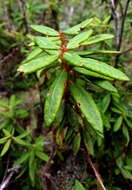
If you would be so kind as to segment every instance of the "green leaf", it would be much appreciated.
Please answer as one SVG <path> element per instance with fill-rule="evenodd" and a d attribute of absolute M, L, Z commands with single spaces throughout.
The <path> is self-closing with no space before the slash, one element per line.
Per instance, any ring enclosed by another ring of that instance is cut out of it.
<path fill-rule="evenodd" d="M 29 163 L 29 176 L 32 183 L 33 188 L 35 185 L 35 154 L 33 150 L 30 152 Z"/>
<path fill-rule="evenodd" d="M 11 139 L 9 139 L 5 144 L 1 152 L 1 158 L 5 153 L 6 155 L 6 151 L 7 152 L 9 148 L 11 143 Z"/>
<path fill-rule="evenodd" d="M 15 161 L 13 165 L 14 167 L 19 165 L 23 163 L 28 160 L 29 156 L 30 156 L 30 152 L 25 152 L 19 157 L 21 158 L 19 158 Z"/>
<path fill-rule="evenodd" d="M 18 70 L 19 72 L 30 73 L 34 72 L 53 63 L 54 62 L 59 58 L 57 55 L 49 55 L 45 56 L 42 57 L 38 58 L 37 58 L 27 63 L 20 66 Z"/>
<path fill-rule="evenodd" d="M 104 80 L 102 81 L 95 81 L 95 84 L 100 87 L 108 91 L 118 93 L 117 89 L 108 81 Z"/>
<path fill-rule="evenodd" d="M 72 27 L 68 29 L 63 31 L 64 34 L 70 35 L 74 35 L 78 34 L 81 30 L 82 29 L 88 26 L 89 25 L 90 25 L 93 20 L 92 17 L 91 19 L 87 19 L 79 24 Z"/>
<path fill-rule="evenodd" d="M 74 190 L 86 190 L 81 183 L 77 180 L 75 182 L 75 186 Z"/>
<path fill-rule="evenodd" d="M 65 53 L 63 55 L 64 60 L 68 62 L 69 64 L 80 67 L 84 67 L 85 68 L 93 71 L 110 77 L 116 79 L 120 80 L 129 81 L 129 79 L 124 73 L 117 69 L 116 69 L 109 65 L 103 62 L 98 61 L 90 58 L 82 58 L 79 56 L 75 54 Z"/>
<path fill-rule="evenodd" d="M 9 105 L 10 103 L 11 108 L 13 108 L 16 104 L 16 97 L 13 93 L 13 95 L 11 95 Z"/>
<path fill-rule="evenodd" d="M 81 46 L 85 46 L 94 44 L 100 42 L 110 39 L 112 39 L 114 36 L 110 34 L 100 34 L 95 36 L 94 36 L 90 38 L 86 41 L 80 44 Z"/>
<path fill-rule="evenodd" d="M 6 137 L 0 139 L 0 144 L 4 144 L 10 136 L 6 136 Z"/>
<path fill-rule="evenodd" d="M 67 80 L 67 72 L 65 72 L 61 71 L 58 75 L 56 79 L 51 86 L 49 90 L 48 94 L 46 98 L 44 109 L 44 117 L 46 126 L 50 126 L 51 124 L 54 120 L 59 109 L 61 102 L 62 97 L 64 92 L 65 86 L 65 84 Z"/>
<path fill-rule="evenodd" d="M 93 50 L 79 51 L 76 53 L 81 56 L 82 56 L 94 54 L 119 54 L 122 52 L 118 51 L 104 50 L 100 50 L 96 49 L 98 50 Z"/>
<path fill-rule="evenodd" d="M 123 134 L 127 141 L 126 144 L 127 147 L 130 141 L 130 139 L 129 132 L 127 126 L 123 125 L 122 130 Z"/>
<path fill-rule="evenodd" d="M 65 106 L 64 102 L 62 102 L 56 115 L 56 117 L 53 123 L 53 126 L 59 126 L 59 125 L 63 119 Z"/>
<path fill-rule="evenodd" d="M 55 44 L 56 43 L 51 42 L 48 38 L 39 36 L 38 35 L 35 39 L 35 41 L 40 48 L 50 50 L 58 50 L 61 48 Z"/>
<path fill-rule="evenodd" d="M 17 118 L 21 119 L 25 118 L 29 116 L 29 114 L 27 110 L 19 109 L 20 110 L 16 110 L 16 117 L 19 117 Z"/>
<path fill-rule="evenodd" d="M 79 47 L 79 44 L 84 41 L 88 39 L 89 37 L 89 35 L 90 37 L 93 32 L 93 30 L 89 30 L 84 32 L 83 32 L 79 34 L 70 40 L 67 45 L 67 49 L 73 49 Z"/>
<path fill-rule="evenodd" d="M 69 106 L 68 109 L 68 120 L 71 127 L 74 131 L 78 132 L 79 130 L 80 125 L 83 126 L 83 122 L 82 119 L 73 108 Z"/>
<path fill-rule="evenodd" d="M 74 153 L 77 154 L 79 150 L 81 142 L 81 136 L 79 132 L 74 138 L 72 144 L 72 148 Z"/>
<path fill-rule="evenodd" d="M 49 27 L 40 25 L 31 25 L 31 28 L 36 31 L 47 36 L 58 36 L 59 34 L 57 31 Z"/>
<path fill-rule="evenodd" d="M 0 107 L 2 107 L 8 109 L 9 107 L 9 106 L 1 101 L 0 102 Z"/>
<path fill-rule="evenodd" d="M 70 86 L 70 90 L 72 94 L 72 95 L 77 103 L 77 104 L 82 112 L 86 118 L 87 120 L 96 131 L 100 133 L 101 136 L 103 133 L 103 125 L 100 113 L 97 106 L 94 101 L 91 95 L 82 87 L 77 84 L 74 84 Z"/>
<path fill-rule="evenodd" d="M 6 137 L 7 135 L 8 137 L 11 136 L 11 135 L 8 130 L 4 129 L 2 130 Z"/>
<path fill-rule="evenodd" d="M 114 124 L 113 131 L 116 132 L 119 130 L 123 121 L 123 117 L 121 116 L 119 116 Z"/>
<path fill-rule="evenodd" d="M 124 115 L 124 119 L 127 125 L 131 130 L 132 128 L 132 122 L 125 116 Z"/>
<path fill-rule="evenodd" d="M 111 98 L 110 94 L 107 94 L 103 99 L 101 103 L 101 109 L 102 113 L 105 113 L 107 110 L 111 100 Z"/>
<path fill-rule="evenodd" d="M 84 68 L 78 67 L 74 67 L 74 69 L 75 71 L 80 73 L 86 75 L 98 78 L 101 78 L 109 80 L 113 80 L 113 79 L 104 75 L 94 72 Z"/>
<path fill-rule="evenodd" d="M 48 162 L 49 158 L 49 156 L 48 155 L 44 153 L 39 151 L 35 151 L 35 155 L 40 159 L 43 161 Z"/>
<path fill-rule="evenodd" d="M 24 63 L 28 62 L 33 59 L 37 56 L 43 52 L 43 50 L 38 47 L 36 47 L 32 50 L 33 51 L 29 53 L 27 57 L 22 63 Z"/>
<path fill-rule="evenodd" d="M 89 153 L 92 155 L 94 155 L 94 145 L 92 139 L 92 138 L 87 130 L 84 128 L 83 132 L 83 136 L 84 142 L 88 152 Z"/>
<path fill-rule="evenodd" d="M 27 131 L 26 131 L 21 134 L 22 135 L 17 136 L 17 138 L 22 139 L 20 138 L 25 138 L 27 136 L 31 133 L 31 130 Z"/>
<path fill-rule="evenodd" d="M 26 145 L 26 142 L 22 140 L 18 137 L 13 137 L 13 139 L 17 144 L 22 145 Z"/>

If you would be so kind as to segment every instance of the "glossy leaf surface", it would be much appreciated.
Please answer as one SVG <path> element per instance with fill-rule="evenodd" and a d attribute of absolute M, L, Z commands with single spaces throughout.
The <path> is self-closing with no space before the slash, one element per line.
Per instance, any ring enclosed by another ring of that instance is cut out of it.
<path fill-rule="evenodd" d="M 81 46 L 85 46 L 90 45 L 103 41 L 110 39 L 112 39 L 114 36 L 110 34 L 99 34 L 101 35 L 97 35 L 90 38 L 86 41 L 82 43 L 81 42 Z"/>
<path fill-rule="evenodd" d="M 109 80 L 113 80 L 113 79 L 109 77 L 99 73 L 95 72 L 92 71 L 84 68 L 78 67 L 74 67 L 74 70 L 82 74 L 94 77 L 96 78 L 100 78 Z"/>
<path fill-rule="evenodd" d="M 90 58 L 82 58 L 79 56 L 75 54 L 65 53 L 64 53 L 63 57 L 65 61 L 66 61 L 72 65 L 74 66 L 83 67 L 85 68 L 93 71 L 115 79 L 120 80 L 129 81 L 129 79 L 124 73 L 117 69 L 116 69 L 109 65 L 103 62 L 98 61 Z"/>
<path fill-rule="evenodd" d="M 101 81 L 96 81 L 95 84 L 102 88 L 111 92 L 113 92 L 117 93 L 118 92 L 117 89 L 108 81 L 105 80 Z"/>
<path fill-rule="evenodd" d="M 49 27 L 40 25 L 31 25 L 31 28 L 36 31 L 47 36 L 58 36 L 59 34 L 57 31 Z"/>
<path fill-rule="evenodd" d="M 94 30 L 90 30 L 83 32 L 73 38 L 69 41 L 67 45 L 67 49 L 73 49 L 79 47 L 79 44 L 84 41 L 86 40 L 92 35 L 93 31 Z"/>
<path fill-rule="evenodd" d="M 64 34 L 73 35 L 75 35 L 79 33 L 81 29 L 82 29 L 86 27 L 90 24 L 92 24 L 90 23 L 94 20 L 92 19 L 88 19 L 84 21 L 79 24 L 68 29 L 63 31 Z"/>
<path fill-rule="evenodd" d="M 77 84 L 74 84 L 70 86 L 70 90 L 72 94 L 72 95 L 80 109 L 86 118 L 89 123 L 90 123 L 93 128 L 101 134 L 103 133 L 103 126 L 101 116 L 99 111 L 91 95 L 82 87 Z"/>
<path fill-rule="evenodd" d="M 44 57 L 37 58 L 27 63 L 20 66 L 18 70 L 19 72 L 30 73 L 34 72 L 38 70 L 51 64 L 58 59 L 58 56 L 56 55 L 48 55 L 46 56 L 42 56 Z"/>
<path fill-rule="evenodd" d="M 35 41 L 40 48 L 50 50 L 59 50 L 60 47 L 58 46 L 47 38 L 45 37 L 43 37 L 39 36 L 41 37 L 37 37 L 36 36 Z"/>
<path fill-rule="evenodd" d="M 81 136 L 79 132 L 74 138 L 72 144 L 72 148 L 74 153 L 77 154 L 79 150 L 81 141 Z"/>
<path fill-rule="evenodd" d="M 46 98 L 45 106 L 44 107 L 44 114 L 45 122 L 46 126 L 50 126 L 50 125 L 54 120 L 59 109 L 61 102 L 62 97 L 64 92 L 65 86 L 67 79 L 67 72 L 65 72 L 61 71 L 58 75 L 56 79 L 51 86 L 49 90 L 48 94 Z"/>

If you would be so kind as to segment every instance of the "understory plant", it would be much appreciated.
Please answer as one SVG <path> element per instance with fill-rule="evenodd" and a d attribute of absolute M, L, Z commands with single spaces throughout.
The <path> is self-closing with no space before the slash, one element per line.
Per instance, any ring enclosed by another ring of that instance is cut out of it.
<path fill-rule="evenodd" d="M 41 106 L 43 106 L 42 115 L 43 126 L 47 130 L 51 130 L 52 134 L 52 145 L 50 157 L 44 152 L 43 143 L 43 138 L 36 138 L 29 136 L 27 132 L 16 137 L 14 132 L 15 128 L 13 126 L 11 131 L 1 126 L 3 132 L 2 139 L 0 139 L 1 144 L 8 143 L 8 148 L 3 148 L 2 152 L 6 153 L 9 148 L 12 141 L 24 147 L 24 153 L 15 161 L 14 166 L 22 165 L 22 169 L 21 176 L 28 168 L 32 186 L 35 186 L 35 176 L 41 168 L 42 161 L 47 162 L 47 170 L 49 169 L 49 165 L 53 163 L 53 159 L 56 154 L 61 160 L 64 160 L 63 151 L 69 150 L 71 146 L 75 155 L 77 155 L 79 151 L 83 152 L 87 160 L 91 163 L 90 155 L 100 157 L 106 155 L 111 159 L 112 155 L 115 159 L 117 166 L 115 173 L 117 174 L 121 172 L 118 168 L 122 167 L 124 172 L 123 174 L 126 178 L 131 176 L 131 171 L 128 162 L 130 163 L 129 155 L 127 159 L 128 161 L 126 164 L 125 162 L 120 154 L 121 150 L 120 143 L 120 139 L 123 144 L 122 148 L 127 147 L 130 141 L 129 130 L 131 127 L 129 108 L 125 106 L 121 100 L 122 95 L 118 89 L 121 84 L 114 81 L 129 81 L 129 78 L 120 70 L 113 67 L 112 64 L 103 62 L 98 59 L 97 55 L 101 54 L 103 56 L 107 54 L 118 54 L 119 52 L 101 48 L 96 44 L 105 44 L 106 40 L 111 40 L 114 36 L 111 34 L 98 34 L 94 31 L 95 19 L 88 19 L 69 29 L 62 31 L 57 31 L 47 26 L 35 25 L 31 25 L 31 27 L 34 31 L 39 33 L 40 36 L 28 35 L 28 38 L 31 39 L 30 47 L 32 47 L 32 51 L 28 55 L 17 70 L 24 75 L 34 73 L 39 83 L 39 89 L 41 89 Z M 108 155 L 105 150 L 105 142 L 108 135 L 109 131 L 109 137 L 112 141 L 110 146 L 108 146 L 110 151 L 113 151 L 113 155 L 109 151 Z M 75 185 L 75 190 L 78 190 L 78 187 L 84 189 L 77 179 Z M 123 132 L 118 136 L 119 140 L 116 139 L 116 134 L 119 130 Z M 41 170 L 46 173 L 46 169 Z M 114 146 L 114 151 L 112 150 Z"/>

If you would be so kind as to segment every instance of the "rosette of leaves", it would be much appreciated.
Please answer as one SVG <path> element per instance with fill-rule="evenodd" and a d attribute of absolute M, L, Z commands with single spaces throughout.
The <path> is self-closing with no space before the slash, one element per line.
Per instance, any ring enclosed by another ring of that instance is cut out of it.
<path fill-rule="evenodd" d="M 97 137 L 102 138 L 103 136 L 103 124 L 101 115 L 93 97 L 93 91 L 89 90 L 88 86 L 97 86 L 108 91 L 112 91 L 117 92 L 116 88 L 112 85 L 111 81 L 115 80 L 128 81 L 129 79 L 123 72 L 106 63 L 97 60 L 93 58 L 85 57 L 84 56 L 89 55 L 89 51 L 81 51 L 82 47 L 91 45 L 105 41 L 113 38 L 113 35 L 109 34 L 105 34 L 93 35 L 93 30 L 89 29 L 93 19 L 88 19 L 69 29 L 59 32 L 46 26 L 35 25 L 31 25 L 31 28 L 44 36 L 29 36 L 32 41 L 31 45 L 33 48 L 32 52 L 26 58 L 18 69 L 19 72 L 23 72 L 25 74 L 36 72 L 38 77 L 43 73 L 46 74 L 54 70 L 51 75 L 52 84 L 49 85 L 47 89 L 48 93 L 45 99 L 44 108 L 44 116 L 45 126 L 57 126 L 58 143 L 63 144 L 64 141 L 72 143 L 74 152 L 77 154 L 81 143 L 81 139 L 83 140 L 89 152 L 93 155 L 93 149 L 94 143 Z M 116 53 L 113 51 L 107 51 L 103 50 L 103 53 Z"/>

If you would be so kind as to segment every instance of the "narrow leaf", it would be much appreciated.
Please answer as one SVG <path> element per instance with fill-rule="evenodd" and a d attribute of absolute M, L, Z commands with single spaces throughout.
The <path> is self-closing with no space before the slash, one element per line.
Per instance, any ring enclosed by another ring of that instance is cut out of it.
<path fill-rule="evenodd" d="M 101 109 L 102 113 L 105 113 L 107 110 L 111 100 L 111 98 L 110 94 L 107 94 L 103 99 L 101 103 Z"/>
<path fill-rule="evenodd" d="M 100 42 L 110 39 L 112 39 L 114 36 L 110 34 L 100 34 L 95 36 L 94 36 L 90 38 L 86 41 L 80 44 L 81 46 L 85 46 L 94 44 Z"/>
<path fill-rule="evenodd" d="M 39 151 L 35 151 L 35 155 L 40 159 L 43 161 L 48 162 L 49 158 L 49 156 L 48 155 L 44 153 Z"/>
<path fill-rule="evenodd" d="M 36 185 L 35 184 L 35 154 L 33 150 L 30 152 L 29 163 L 29 176 L 32 183 L 32 186 Z"/>
<path fill-rule="evenodd" d="M 74 35 L 78 34 L 80 30 L 86 27 L 91 24 L 91 22 L 94 20 L 92 19 L 86 19 L 86 20 L 79 24 L 68 29 L 62 32 L 65 34 L 70 35 Z"/>
<path fill-rule="evenodd" d="M 22 145 L 26 145 L 26 142 L 21 139 L 18 137 L 13 137 L 13 140 L 18 144 Z"/>
<path fill-rule="evenodd" d="M 79 132 L 74 138 L 72 144 L 72 148 L 74 153 L 77 154 L 79 150 L 81 142 L 81 136 Z"/>
<path fill-rule="evenodd" d="M 10 136 L 6 136 L 6 137 L 0 139 L 0 144 L 4 144 Z"/>
<path fill-rule="evenodd" d="M 117 93 L 118 92 L 117 89 L 108 81 L 104 80 L 102 81 L 96 81 L 95 84 L 100 87 L 108 91 Z"/>
<path fill-rule="evenodd" d="M 30 156 L 30 152 L 25 152 L 19 157 L 21 158 L 19 158 L 15 161 L 13 165 L 14 167 L 19 165 L 23 163 L 27 160 L 28 160 L 29 156 Z"/>
<path fill-rule="evenodd" d="M 101 78 L 109 80 L 113 80 L 113 79 L 109 77 L 99 73 L 97 73 L 87 69 L 79 67 L 74 67 L 74 69 L 75 71 L 85 75 L 91 76 L 97 78 Z"/>
<path fill-rule="evenodd" d="M 103 125 L 99 110 L 98 110 L 97 106 L 94 101 L 91 95 L 83 88 L 77 84 L 74 84 L 70 86 L 70 90 L 77 104 L 82 112 L 86 118 L 87 120 L 95 130 L 101 134 L 103 133 Z"/>
<path fill-rule="evenodd" d="M 126 144 L 127 147 L 130 141 L 130 139 L 129 132 L 127 126 L 124 125 L 122 129 L 123 134 L 127 141 Z"/>
<path fill-rule="evenodd" d="M 1 158 L 5 153 L 6 155 L 6 153 L 8 150 L 10 146 L 11 142 L 10 138 L 5 144 L 1 152 Z"/>
<path fill-rule="evenodd" d="M 104 50 L 88 50 L 84 51 L 78 51 L 77 54 L 81 56 L 89 55 L 94 54 L 119 54 L 122 52 L 118 51 Z"/>
<path fill-rule="evenodd" d="M 40 48 L 50 50 L 58 50 L 61 48 L 58 46 L 54 44 L 56 43 L 51 42 L 48 38 L 39 36 L 38 35 L 35 39 L 35 41 Z"/>
<path fill-rule="evenodd" d="M 57 31 L 49 27 L 40 25 L 31 25 L 31 28 L 36 31 L 47 36 L 58 36 L 59 34 Z"/>
<path fill-rule="evenodd" d="M 9 107 L 9 106 L 1 101 L 0 102 L 0 107 L 2 107 L 8 109 Z"/>
<path fill-rule="evenodd" d="M 32 50 L 33 51 L 29 53 L 27 57 L 22 63 L 24 63 L 28 62 L 33 59 L 37 56 L 43 52 L 43 50 L 38 47 L 36 47 Z"/>
<path fill-rule="evenodd" d="M 89 133 L 85 128 L 83 131 L 83 136 L 84 142 L 88 152 L 89 153 L 92 155 L 94 155 L 94 145 L 91 137 Z"/>
<path fill-rule="evenodd" d="M 110 77 L 115 79 L 120 80 L 129 81 L 129 79 L 124 73 L 117 69 L 116 69 L 109 65 L 103 62 L 98 61 L 90 58 L 82 58 L 79 56 L 75 54 L 65 53 L 63 55 L 64 60 L 68 62 L 69 64 L 80 67 L 84 67 L 85 68 L 93 71 Z"/>
<path fill-rule="evenodd" d="M 120 129 L 123 119 L 122 116 L 119 116 L 114 124 L 113 131 L 116 132 Z"/>
<path fill-rule="evenodd" d="M 48 55 L 46 56 L 42 56 L 44 57 L 37 58 L 27 63 L 20 66 L 18 70 L 19 72 L 30 73 L 34 72 L 53 63 L 54 62 L 58 59 L 58 56 L 56 55 Z"/>
<path fill-rule="evenodd" d="M 67 49 L 73 49 L 79 47 L 79 44 L 84 41 L 88 39 L 90 35 L 91 36 L 93 32 L 93 30 L 89 30 L 84 32 L 83 32 L 73 38 L 69 41 L 67 45 Z"/>
<path fill-rule="evenodd" d="M 51 86 L 48 93 L 45 103 L 44 112 L 44 116 L 45 122 L 47 126 L 51 126 L 50 125 L 54 120 L 59 109 L 61 102 L 62 97 L 64 92 L 65 86 L 65 84 L 67 80 L 67 72 L 65 72 L 61 71 L 58 75 L 56 79 Z"/>

